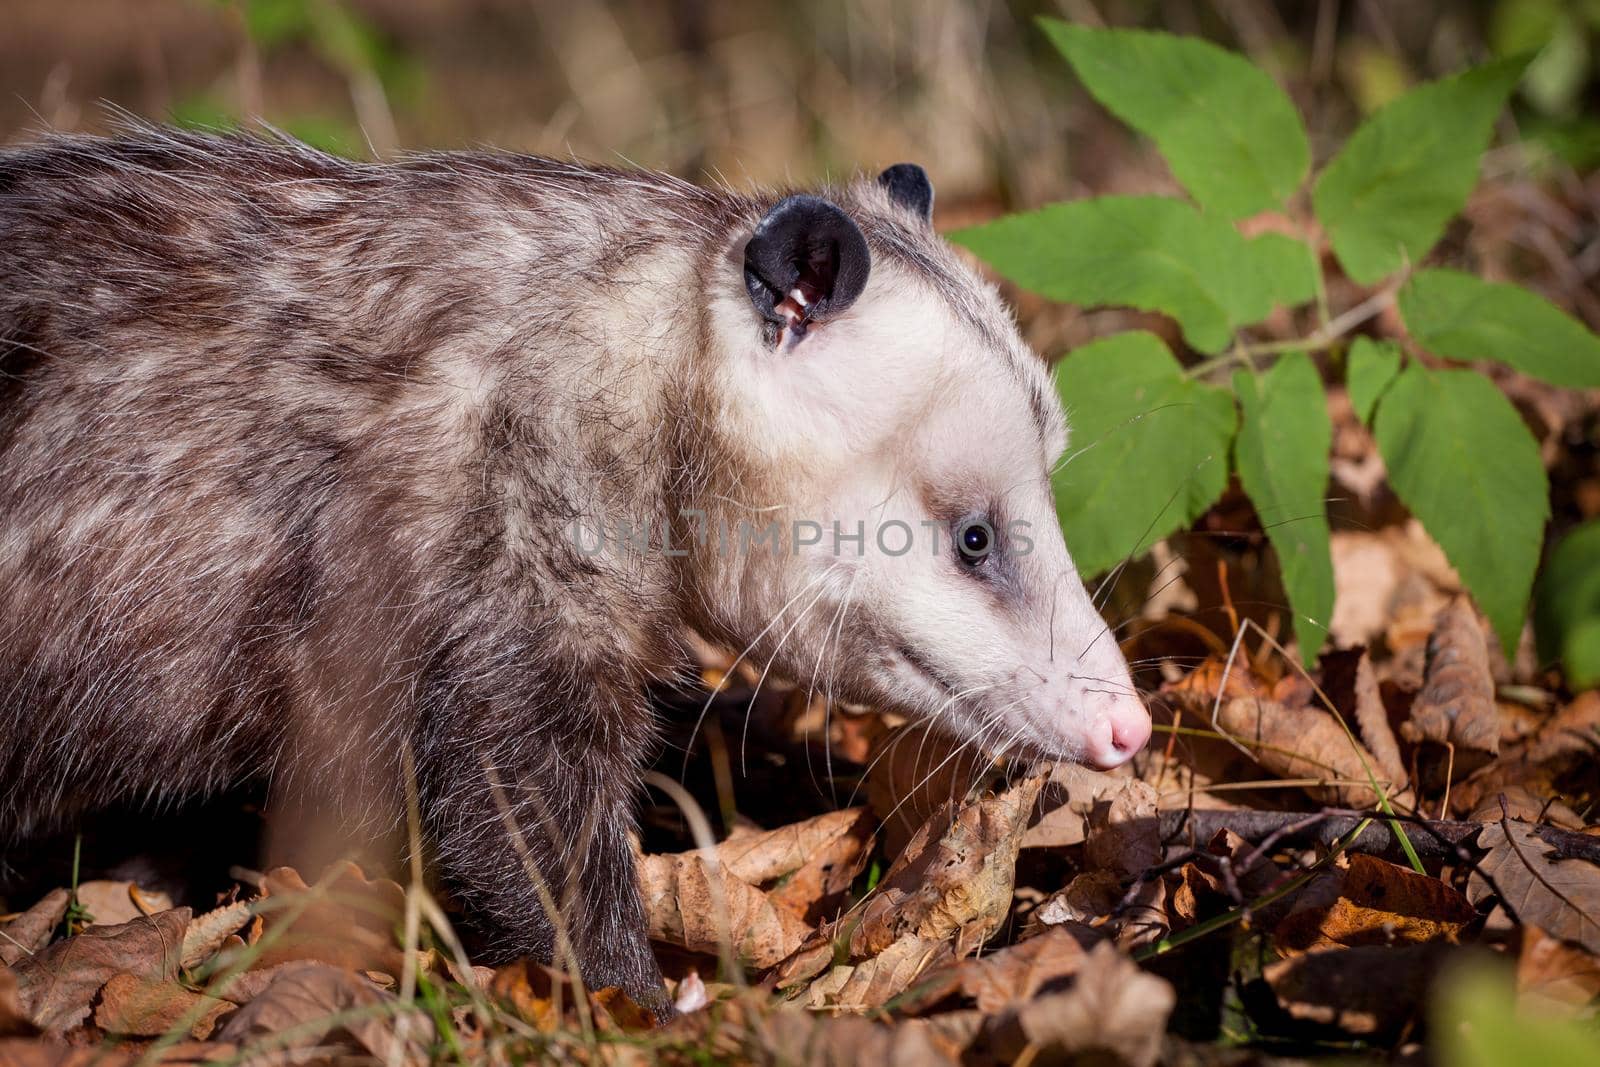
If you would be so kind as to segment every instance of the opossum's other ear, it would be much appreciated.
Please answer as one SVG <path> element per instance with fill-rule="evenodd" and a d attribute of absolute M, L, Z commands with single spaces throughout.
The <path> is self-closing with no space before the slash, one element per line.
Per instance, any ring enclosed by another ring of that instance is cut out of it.
<path fill-rule="evenodd" d="M 926 171 L 919 165 L 912 163 L 898 163 L 884 170 L 878 177 L 877 182 L 887 190 L 891 199 L 898 205 L 915 213 L 925 221 L 931 222 L 934 197 L 934 191 Z"/>
<path fill-rule="evenodd" d="M 854 222 L 834 204 L 815 196 L 795 195 L 781 201 L 760 221 L 744 249 L 744 281 L 752 303 L 767 321 L 780 328 L 787 327 L 795 340 L 804 335 L 807 325 L 844 310 L 863 292 L 870 272 L 870 255 L 864 236 Z"/>

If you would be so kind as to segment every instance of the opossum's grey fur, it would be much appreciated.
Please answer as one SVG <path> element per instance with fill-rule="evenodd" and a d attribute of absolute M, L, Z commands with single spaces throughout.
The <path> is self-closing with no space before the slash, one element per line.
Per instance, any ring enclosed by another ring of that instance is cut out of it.
<path fill-rule="evenodd" d="M 504 954 L 553 951 L 530 865 L 551 879 L 588 980 L 650 994 L 660 982 L 644 936 L 627 835 L 639 761 L 652 736 L 641 685 L 683 661 L 677 637 L 684 622 L 724 634 L 691 562 L 662 553 L 587 558 L 563 531 L 577 515 L 644 522 L 766 491 L 706 415 L 720 403 L 714 369 L 698 357 L 709 331 L 703 279 L 721 273 L 773 198 L 747 197 L 653 175 L 492 153 L 425 156 L 380 166 L 343 161 L 294 145 L 142 129 L 117 139 L 57 138 L 0 155 L 0 851 L 94 806 L 140 797 L 154 805 L 266 776 L 276 792 L 381 828 L 400 821 L 410 751 L 431 858 L 445 882 L 495 931 Z M 978 331 L 998 306 L 950 268 L 936 241 L 869 185 L 835 190 L 879 256 L 895 257 L 930 280 Z M 1029 371 L 1035 419 L 1054 419 Z"/>

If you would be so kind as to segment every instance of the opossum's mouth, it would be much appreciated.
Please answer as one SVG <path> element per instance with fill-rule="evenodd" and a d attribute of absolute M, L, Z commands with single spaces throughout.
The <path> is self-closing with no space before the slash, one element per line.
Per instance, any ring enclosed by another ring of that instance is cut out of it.
<path fill-rule="evenodd" d="M 960 692 L 957 686 L 944 677 L 933 664 L 909 646 L 902 644 L 897 644 L 894 651 L 907 665 L 947 696 L 953 698 L 958 697 Z"/>

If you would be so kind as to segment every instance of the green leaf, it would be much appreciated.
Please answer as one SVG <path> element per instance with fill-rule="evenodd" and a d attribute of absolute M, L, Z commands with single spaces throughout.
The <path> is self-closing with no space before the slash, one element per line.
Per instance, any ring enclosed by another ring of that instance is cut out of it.
<path fill-rule="evenodd" d="M 1600 1036 L 1591 1023 L 1540 1012 L 1518 1011 L 1519 998 L 1511 967 L 1477 960 L 1447 973 L 1441 985 L 1429 1032 L 1438 1036 L 1436 1062 L 1454 1067 L 1588 1067 L 1600 1061 Z"/>
<path fill-rule="evenodd" d="M 1585 689 L 1600 683 L 1600 520 L 1592 520 L 1567 534 L 1549 556 L 1535 594 L 1535 627 L 1541 659 L 1546 662 L 1561 661 L 1570 688 Z"/>
<path fill-rule="evenodd" d="M 1369 285 L 1399 268 L 1406 259 L 1417 263 L 1438 240 L 1447 222 L 1461 210 L 1478 179 L 1480 157 L 1488 143 L 1493 124 L 1528 61 L 1525 56 L 1499 61 L 1413 90 L 1382 108 L 1358 129 L 1319 177 L 1313 191 L 1314 212 L 1330 235 L 1336 256 L 1351 278 Z"/>
<path fill-rule="evenodd" d="M 1086 305 L 1121 305 L 1162 312 L 1177 320 L 1187 341 L 1199 351 L 1215 354 L 1227 346 L 1235 329 L 1264 319 L 1281 295 L 1282 280 L 1272 277 L 1272 268 L 1283 254 L 1247 241 L 1230 223 L 1176 199 L 1157 197 L 1104 197 L 1051 205 L 1037 211 L 1012 215 L 950 234 L 950 239 L 968 248 L 1013 282 L 1052 299 Z"/>
<path fill-rule="evenodd" d="M 1380 397 L 1399 372 L 1401 355 L 1399 347 L 1391 341 L 1375 341 L 1366 337 L 1357 337 L 1350 347 L 1347 364 L 1346 383 L 1351 402 L 1357 417 L 1365 424 L 1371 425 L 1373 411 Z"/>
<path fill-rule="evenodd" d="M 1071 352 L 1056 368 L 1055 381 L 1074 428 L 1071 447 L 1053 475 L 1058 516 L 1078 570 L 1086 578 L 1097 574 L 1190 523 L 1219 497 L 1227 481 L 1227 456 L 1237 419 L 1229 393 L 1184 378 L 1181 367 L 1158 337 L 1137 330 L 1095 342 Z"/>
<path fill-rule="evenodd" d="M 1252 269 L 1258 273 L 1271 305 L 1293 307 L 1310 302 L 1316 296 L 1318 265 L 1311 249 L 1305 242 L 1281 233 L 1267 232 L 1247 240 L 1248 253 L 1253 260 Z"/>
<path fill-rule="evenodd" d="M 1311 667 L 1326 637 L 1334 600 L 1334 583 L 1325 500 L 1332 432 L 1320 375 L 1308 355 L 1295 352 L 1285 356 L 1262 378 L 1242 370 L 1233 377 L 1243 416 L 1234 451 L 1239 477 L 1276 552 L 1303 662 Z"/>
<path fill-rule="evenodd" d="M 1487 378 L 1468 370 L 1433 371 L 1413 363 L 1393 382 L 1378 407 L 1374 430 L 1394 491 L 1438 543 L 1493 624 L 1508 655 L 1512 653 L 1520 632 L 1549 511 L 1547 479 L 1536 442 L 1507 398 Z"/>
<path fill-rule="evenodd" d="M 1489 283 L 1464 272 L 1442 269 L 1419 271 L 1399 293 L 1399 306 L 1407 329 L 1422 347 L 1438 355 L 1461 361 L 1494 360 L 1556 385 L 1575 388 L 1600 387 L 1600 339 L 1572 317 L 1530 291 L 1514 285 Z"/>
<path fill-rule="evenodd" d="M 1310 152 L 1304 128 L 1291 100 L 1267 74 L 1242 57 L 1197 38 L 1136 30 L 1096 29 L 1042 17 L 1040 25 L 1096 99 L 1126 123 L 1153 139 L 1178 179 L 1201 206 L 1232 219 L 1279 207 L 1298 189 L 1309 168 Z"/>

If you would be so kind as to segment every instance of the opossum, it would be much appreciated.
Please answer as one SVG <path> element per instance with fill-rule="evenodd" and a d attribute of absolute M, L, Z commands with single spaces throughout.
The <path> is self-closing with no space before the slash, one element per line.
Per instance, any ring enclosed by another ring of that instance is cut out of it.
<path fill-rule="evenodd" d="M 0 847 L 113 803 L 167 804 L 263 778 L 277 798 L 335 818 L 354 839 L 403 826 L 412 786 L 430 870 L 486 931 L 489 959 L 570 951 L 584 980 L 663 1002 L 633 874 L 631 808 L 654 729 L 644 687 L 685 667 L 692 633 L 836 696 L 935 719 L 944 732 L 993 748 L 1116 766 L 1146 742 L 1151 722 L 1059 533 L 1049 478 L 1067 443 L 1062 404 L 998 294 L 934 234 L 928 175 L 912 163 L 813 192 L 738 193 L 654 173 L 484 151 L 352 163 L 286 140 L 138 127 L 108 138 L 57 135 L 0 156 Z"/>

